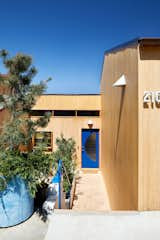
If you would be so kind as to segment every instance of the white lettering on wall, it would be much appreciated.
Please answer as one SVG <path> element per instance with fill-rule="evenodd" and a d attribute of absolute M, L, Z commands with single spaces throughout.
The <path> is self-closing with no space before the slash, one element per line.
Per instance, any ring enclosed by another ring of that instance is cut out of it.
<path fill-rule="evenodd" d="M 159 104 L 160 102 L 160 91 L 144 91 L 143 102 L 146 103 L 151 103 L 149 102 L 153 103 L 154 103 L 154 102 Z"/>

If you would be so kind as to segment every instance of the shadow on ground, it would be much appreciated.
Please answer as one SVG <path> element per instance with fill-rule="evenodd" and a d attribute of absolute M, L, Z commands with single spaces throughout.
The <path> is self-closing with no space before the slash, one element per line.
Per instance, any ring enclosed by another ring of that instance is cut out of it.
<path fill-rule="evenodd" d="M 43 240 L 45 237 L 46 233 L 48 229 L 48 222 L 44 215 L 43 216 L 42 210 L 38 209 L 34 213 L 29 219 L 22 223 L 12 227 L 6 228 L 0 228 L 0 240 Z"/>

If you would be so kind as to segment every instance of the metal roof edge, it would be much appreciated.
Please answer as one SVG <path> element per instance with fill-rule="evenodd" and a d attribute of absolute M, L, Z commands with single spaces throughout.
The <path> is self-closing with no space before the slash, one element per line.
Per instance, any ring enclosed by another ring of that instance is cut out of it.
<path fill-rule="evenodd" d="M 157 45 L 157 43 L 160 44 L 160 37 L 140 37 L 133 39 L 129 41 L 125 42 L 114 47 L 105 51 L 105 55 L 107 55 L 107 54 L 115 52 L 130 46 L 135 45 L 141 44 L 145 45 L 149 44 L 147 45 Z"/>

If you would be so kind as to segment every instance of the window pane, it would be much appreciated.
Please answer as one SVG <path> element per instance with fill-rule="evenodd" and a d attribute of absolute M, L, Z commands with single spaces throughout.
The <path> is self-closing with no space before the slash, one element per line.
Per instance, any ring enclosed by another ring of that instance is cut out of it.
<path fill-rule="evenodd" d="M 99 111 L 92 111 L 86 110 L 88 111 L 84 110 L 81 110 L 77 111 L 77 116 L 99 116 L 100 115 Z"/>
<path fill-rule="evenodd" d="M 38 146 L 40 143 L 45 144 L 48 148 L 52 148 L 52 136 L 51 132 L 36 132 L 34 140 L 34 146 Z"/>
<path fill-rule="evenodd" d="M 54 116 L 75 116 L 76 114 L 77 113 L 73 110 L 55 110 L 54 112 Z"/>
<path fill-rule="evenodd" d="M 85 145 L 85 150 L 87 154 L 91 160 L 96 161 L 96 134 L 95 132 L 91 134 L 87 139 Z"/>
<path fill-rule="evenodd" d="M 49 111 L 45 110 L 32 110 L 31 112 L 31 116 L 44 116 L 45 113 L 50 112 L 52 111 L 47 110 Z"/>

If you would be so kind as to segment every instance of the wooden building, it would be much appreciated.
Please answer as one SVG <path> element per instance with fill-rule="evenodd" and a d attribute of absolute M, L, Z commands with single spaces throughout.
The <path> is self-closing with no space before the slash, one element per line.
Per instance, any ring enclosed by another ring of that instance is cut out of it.
<path fill-rule="evenodd" d="M 146 38 L 142 39 L 137 39 L 112 49 L 105 53 L 101 83 L 101 95 L 78 95 L 48 94 L 40 96 L 32 112 L 33 119 L 43 115 L 46 111 L 50 111 L 52 116 L 47 127 L 37 129 L 37 133 L 34 139 L 34 145 L 47 138 L 48 146 L 48 151 L 53 151 L 56 149 L 55 140 L 62 134 L 67 138 L 71 137 L 76 141 L 77 155 L 77 167 L 93 171 L 101 170 L 105 183 L 110 205 L 112 210 L 160 210 L 160 143 L 159 139 L 160 133 L 160 39 L 153 39 Z M 4 119 L 1 113 L 0 122 Z"/>
<path fill-rule="evenodd" d="M 114 210 L 160 210 L 160 143 L 159 139 L 160 133 L 160 46 L 160 39 L 146 39 L 138 39 L 117 47 L 105 53 L 104 63 L 101 84 L 102 107 L 101 114 L 102 121 L 101 142 L 101 167 L 110 201 L 111 208 Z"/>
<path fill-rule="evenodd" d="M 99 135 L 101 130 L 101 122 L 100 117 L 101 103 L 101 99 L 100 95 L 62 95 L 51 94 L 47 95 L 43 95 L 37 99 L 37 103 L 33 109 L 32 114 L 32 118 L 35 119 L 39 116 L 42 116 L 46 111 L 50 111 L 52 115 L 49 123 L 46 128 L 39 128 L 36 135 L 34 140 L 34 144 L 39 141 L 41 141 L 43 137 L 48 138 L 48 150 L 53 151 L 56 149 L 56 138 L 63 134 L 65 138 L 72 138 L 76 141 L 77 155 L 77 166 L 80 168 L 87 168 L 98 169 L 100 165 L 100 139 Z"/>

